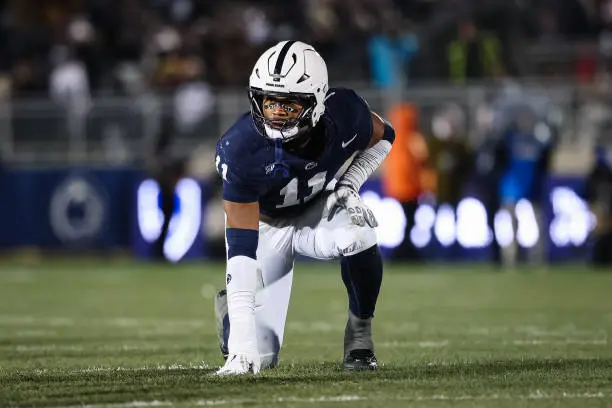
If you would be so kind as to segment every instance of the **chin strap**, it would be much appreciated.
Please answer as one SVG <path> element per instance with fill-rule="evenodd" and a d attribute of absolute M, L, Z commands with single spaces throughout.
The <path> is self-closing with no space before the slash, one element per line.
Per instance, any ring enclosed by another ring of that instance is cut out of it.
<path fill-rule="evenodd" d="M 291 138 L 295 136 L 299 133 L 299 129 L 297 126 L 293 126 L 286 129 L 284 127 L 281 129 L 276 129 L 264 123 L 264 130 L 269 138 L 275 140 L 286 140 L 287 137 Z"/>
<path fill-rule="evenodd" d="M 274 140 L 275 148 L 275 157 L 274 168 L 273 173 L 275 177 L 279 176 L 284 178 L 289 177 L 289 167 L 283 160 L 283 155 L 282 142 L 279 138 Z"/>

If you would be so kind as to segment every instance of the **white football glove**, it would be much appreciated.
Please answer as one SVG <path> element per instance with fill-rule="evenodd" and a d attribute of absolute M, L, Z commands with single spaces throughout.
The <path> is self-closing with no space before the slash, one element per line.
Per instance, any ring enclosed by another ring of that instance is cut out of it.
<path fill-rule="evenodd" d="M 351 187 L 347 185 L 339 184 L 327 200 L 326 206 L 329 211 L 328 216 L 328 221 L 331 221 L 340 209 L 345 209 L 348 213 L 352 223 L 357 226 L 365 226 L 366 224 L 373 228 L 377 227 L 378 223 L 372 212 L 362 201 L 358 193 Z"/>

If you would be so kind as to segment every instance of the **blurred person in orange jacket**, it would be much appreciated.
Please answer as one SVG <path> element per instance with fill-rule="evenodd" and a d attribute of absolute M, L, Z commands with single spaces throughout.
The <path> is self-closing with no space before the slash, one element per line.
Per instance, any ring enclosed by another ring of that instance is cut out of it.
<path fill-rule="evenodd" d="M 435 175 L 427 165 L 429 155 L 426 142 L 419 130 L 419 114 L 416 107 L 409 103 L 402 102 L 397 104 L 390 110 L 388 118 L 396 133 L 395 145 L 382 166 L 382 184 L 384 194 L 399 201 L 403 208 L 407 220 L 404 241 L 394 251 L 392 255 L 393 259 L 411 260 L 415 261 L 420 259 L 419 252 L 410 239 L 410 231 L 414 224 L 414 216 L 418 206 L 418 200 L 421 195 L 435 190 Z"/>
<path fill-rule="evenodd" d="M 446 103 L 436 108 L 432 118 L 431 131 L 431 136 L 428 141 L 429 161 L 436 174 L 436 202 L 440 205 L 451 205 L 455 210 L 464 196 L 464 188 L 470 173 L 472 156 L 470 148 L 467 143 L 466 113 L 457 103 Z"/>

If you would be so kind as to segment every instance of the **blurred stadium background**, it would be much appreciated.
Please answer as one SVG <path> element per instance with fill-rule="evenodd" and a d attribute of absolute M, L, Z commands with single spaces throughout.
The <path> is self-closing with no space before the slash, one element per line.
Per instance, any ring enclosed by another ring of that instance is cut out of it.
<path fill-rule="evenodd" d="M 301 1 L 111 0 L 5 0 L 0 7 L 0 161 L 2 168 L 0 249 L 38 248 L 43 251 L 85 252 L 120 249 L 144 259 L 163 253 L 172 261 L 223 257 L 222 216 L 212 150 L 217 138 L 248 105 L 245 90 L 249 72 L 258 54 L 275 41 L 295 37 L 315 45 L 327 61 L 332 85 L 353 87 L 398 128 L 401 140 L 386 168 L 365 189 L 367 199 L 381 217 L 380 239 L 388 257 L 418 260 L 487 260 L 499 263 L 568 261 L 609 263 L 611 194 L 610 185 L 611 108 L 609 98 L 612 51 L 612 3 L 603 0 L 495 1 L 305 0 Z"/>
<path fill-rule="evenodd" d="M 610 336 L 612 329 L 609 273 L 612 255 L 612 0 L 0 0 L 0 406 L 40 406 L 121 403 L 123 407 L 178 404 L 189 405 L 388 406 L 560 406 L 604 406 L 612 401 Z M 248 106 L 246 87 L 250 70 L 260 52 L 284 38 L 312 43 L 327 61 L 331 85 L 352 87 L 396 127 L 397 137 L 391 157 L 361 193 L 381 222 L 377 233 L 388 264 L 374 331 L 383 370 L 371 377 L 351 377 L 330 362 L 340 358 L 347 307 L 337 267 L 305 262 L 298 267 L 281 368 L 246 386 L 239 381 L 204 378 L 219 362 L 211 298 L 223 284 L 224 257 L 223 216 L 213 151 L 217 139 Z M 519 273 L 489 273 L 503 267 Z"/>

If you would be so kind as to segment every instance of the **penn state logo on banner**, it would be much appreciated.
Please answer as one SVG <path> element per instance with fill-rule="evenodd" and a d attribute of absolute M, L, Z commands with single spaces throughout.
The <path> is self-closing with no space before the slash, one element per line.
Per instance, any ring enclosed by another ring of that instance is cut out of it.
<path fill-rule="evenodd" d="M 202 191 L 200 186 L 194 179 L 182 179 L 177 183 L 174 196 L 175 208 L 170 221 L 167 236 L 163 246 L 164 256 L 172 262 L 177 262 L 183 258 L 192 247 L 199 235 L 202 221 Z M 144 241 L 150 244 L 157 240 L 161 234 L 163 223 L 163 214 L 160 205 L 160 187 L 155 180 L 147 179 L 140 184 L 137 191 L 137 207 L 138 229 Z"/>
<path fill-rule="evenodd" d="M 78 175 L 71 175 L 58 185 L 52 193 L 50 200 L 50 225 L 55 236 L 61 241 L 67 244 L 83 244 L 95 240 L 103 231 L 108 210 L 105 191 L 101 185 L 88 176 Z"/>

